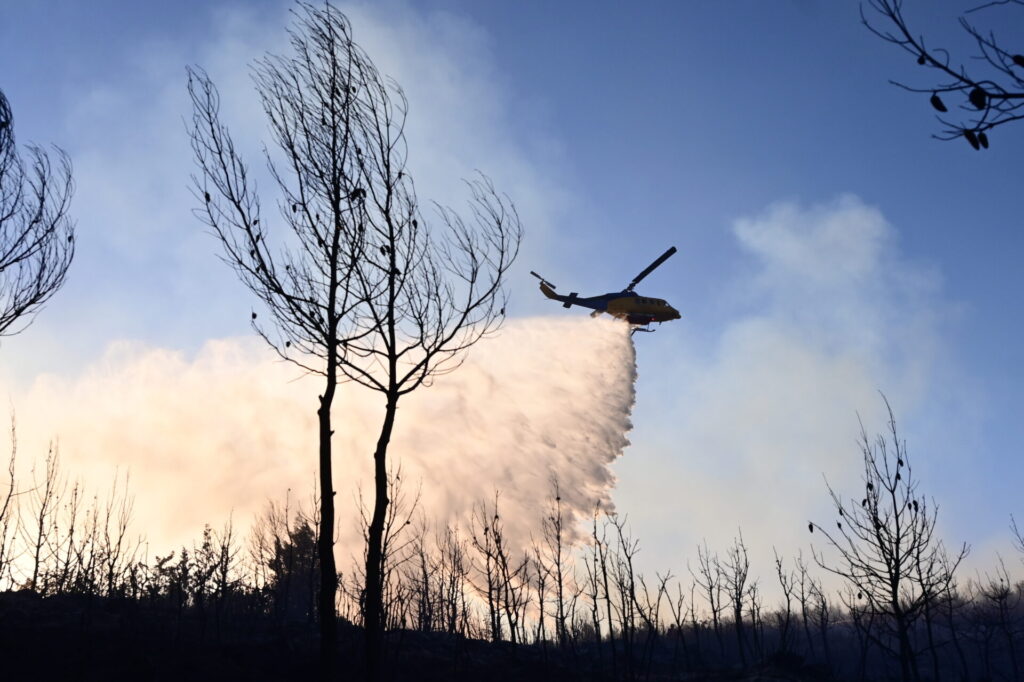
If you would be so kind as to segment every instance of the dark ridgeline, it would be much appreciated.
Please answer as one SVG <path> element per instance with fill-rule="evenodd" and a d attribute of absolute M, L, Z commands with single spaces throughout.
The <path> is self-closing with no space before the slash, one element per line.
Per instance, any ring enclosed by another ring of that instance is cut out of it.
<path fill-rule="evenodd" d="M 925 37 L 916 32 L 903 15 L 903 0 L 868 0 L 867 4 L 873 12 L 869 18 L 861 8 L 861 21 L 870 31 L 884 40 L 901 48 L 914 57 L 918 66 L 925 68 L 938 81 L 924 87 L 892 81 L 895 85 L 914 93 L 930 94 L 929 105 L 937 112 L 942 128 L 934 137 L 943 140 L 964 139 L 976 150 L 989 148 L 988 131 L 1005 124 L 1024 119 L 1024 49 L 1019 45 L 1008 46 L 998 41 L 994 30 L 978 28 L 966 14 L 981 8 L 995 13 L 999 5 L 1018 5 L 1017 9 L 1001 7 L 1002 15 L 991 17 L 996 24 L 1007 24 L 1008 12 L 1018 12 L 1016 19 L 1018 28 L 1022 9 L 1020 0 L 998 0 L 994 2 L 971 4 L 960 20 L 961 27 L 976 45 L 977 51 L 968 62 L 952 62 L 950 50 L 927 44 Z M 928 2 L 917 3 L 923 16 L 930 8 Z M 951 106 L 961 113 L 955 116 L 948 111 Z"/>
<path fill-rule="evenodd" d="M 56 167 L 43 147 L 27 146 L 28 162 L 18 152 L 15 140 L 13 114 L 6 96 L 0 90 L 0 337 L 16 334 L 29 325 L 35 314 L 62 286 L 74 255 L 74 226 L 68 214 L 73 190 L 70 159 L 61 149 L 55 147 Z"/>
<path fill-rule="evenodd" d="M 381 675 L 396 680 L 826 680 L 1020 680 L 1024 587 L 1001 562 L 993 574 L 958 583 L 953 576 L 966 548 L 948 555 L 934 534 L 937 507 L 918 491 L 907 451 L 891 420 L 888 438 L 862 442 L 866 492 L 848 500 L 830 489 L 842 529 L 813 525 L 831 547 L 813 550 L 815 562 L 774 558 L 780 601 L 768 606 L 741 533 L 721 556 L 702 542 L 688 581 L 666 572 L 645 576 L 635 568 L 640 547 L 623 517 L 595 511 L 589 535 L 572 544 L 556 481 L 534 522 L 537 533 L 531 546 L 514 545 L 506 535 L 498 496 L 480 503 L 464 528 L 441 521 L 434 527 L 417 514 L 416 499 L 404 496 L 399 472 L 390 477 L 384 547 Z M 207 527 L 194 545 L 150 560 L 145 544 L 128 532 L 132 502 L 124 486 L 116 486 L 108 500 L 97 499 L 68 483 L 52 451 L 38 478 L 19 483 L 11 467 L 0 524 L 0 623 L 0 655 L 6 674 L 58 679 L 296 679 L 320 672 L 317 598 L 320 578 L 315 494 L 311 513 L 299 505 L 270 503 L 243 542 L 228 524 L 218 532 Z M 358 570 L 341 581 L 337 679 L 365 677 L 364 575 Z M 831 594 L 813 568 L 840 575 L 842 586 Z M 888 573 L 884 557 L 903 557 Z M 1024 552 L 1024 540 L 1014 526 L 1018 551 Z M 369 526 L 369 510 L 363 509 L 364 532 Z"/>
<path fill-rule="evenodd" d="M 224 257 L 269 313 L 271 324 L 265 328 L 252 311 L 252 326 L 280 357 L 324 378 L 324 392 L 319 398 L 319 618 L 325 676 L 335 660 L 335 605 L 339 586 L 334 555 L 335 506 L 332 474 L 331 409 L 338 381 L 349 380 L 381 394 L 385 409 L 374 454 L 374 499 L 367 525 L 367 544 L 360 601 L 365 630 L 368 679 L 381 679 L 386 526 L 389 516 L 387 453 L 400 398 L 459 366 L 465 350 L 500 326 L 505 308 L 504 278 L 518 251 L 522 231 L 513 206 L 482 175 L 467 183 L 471 195 L 469 220 L 449 209 L 437 208 L 438 228 L 432 233 L 420 209 L 406 161 L 405 125 L 407 104 L 400 86 L 379 74 L 369 56 L 354 41 L 348 19 L 330 5 L 297 4 L 290 33 L 294 56 L 268 55 L 254 64 L 253 77 L 283 162 L 266 155 L 269 172 L 279 190 L 278 211 L 266 216 L 248 171 L 220 117 L 218 91 L 204 71 L 190 68 L 188 85 L 194 108 L 191 137 L 199 172 L 194 188 L 201 205 L 197 212 L 223 244 Z M 290 248 L 283 245 L 282 233 L 291 231 Z"/>

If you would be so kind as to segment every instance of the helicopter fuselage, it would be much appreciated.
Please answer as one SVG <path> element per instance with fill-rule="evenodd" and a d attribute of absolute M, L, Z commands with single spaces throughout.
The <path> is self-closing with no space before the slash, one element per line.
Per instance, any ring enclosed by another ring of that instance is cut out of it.
<path fill-rule="evenodd" d="M 590 297 L 580 297 L 575 293 L 565 296 L 557 294 L 553 289 L 542 282 L 540 289 L 546 297 L 562 302 L 564 307 L 575 305 L 591 309 L 597 312 L 604 312 L 617 318 L 622 319 L 633 325 L 647 325 L 653 322 L 664 322 L 680 318 L 680 313 L 663 299 L 652 298 L 643 296 L 634 291 L 610 292 L 602 295 Z"/>
<path fill-rule="evenodd" d="M 634 327 L 633 331 L 653 331 L 646 329 L 637 329 L 637 327 L 645 327 L 653 322 L 662 322 L 679 319 L 681 314 L 663 299 L 650 298 L 639 295 L 634 289 L 637 284 L 676 252 L 676 247 L 672 246 L 636 276 L 624 290 L 591 297 L 579 297 L 577 293 L 573 292 L 566 296 L 557 294 L 554 290 L 555 286 L 534 271 L 530 273 L 540 280 L 540 289 L 547 298 L 559 301 L 566 308 L 576 305 L 594 310 L 592 316 L 607 313 L 617 318 L 624 320 Z"/>
<path fill-rule="evenodd" d="M 645 297 L 634 292 L 620 292 L 604 295 L 608 297 L 605 312 L 634 324 L 646 325 L 652 322 L 664 322 L 681 318 L 680 313 L 663 299 Z"/>

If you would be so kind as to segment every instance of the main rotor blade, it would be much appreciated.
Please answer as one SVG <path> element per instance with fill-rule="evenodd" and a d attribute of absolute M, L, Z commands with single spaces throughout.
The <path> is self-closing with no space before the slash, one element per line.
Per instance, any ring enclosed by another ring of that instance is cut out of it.
<path fill-rule="evenodd" d="M 676 247 L 673 246 L 664 253 L 633 279 L 626 289 L 626 291 L 632 291 L 635 286 L 677 251 Z"/>

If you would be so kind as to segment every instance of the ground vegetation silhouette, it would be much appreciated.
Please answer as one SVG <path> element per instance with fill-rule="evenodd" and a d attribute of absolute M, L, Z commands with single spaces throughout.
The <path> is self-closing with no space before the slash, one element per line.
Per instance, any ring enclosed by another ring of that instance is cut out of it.
<path fill-rule="evenodd" d="M 465 525 L 416 515 L 416 495 L 405 493 L 398 471 L 389 477 L 390 517 L 386 557 L 382 675 L 390 679 L 465 680 L 488 679 L 665 680 L 724 679 L 857 680 L 1019 680 L 1024 612 L 1024 586 L 1002 559 L 989 575 L 959 577 L 958 552 L 945 552 L 934 534 L 937 506 L 918 489 L 906 448 L 891 423 L 887 433 L 861 444 L 865 491 L 849 500 L 826 488 L 822 494 L 835 505 L 837 521 L 812 525 L 812 560 L 777 555 L 772 568 L 752 563 L 742 532 L 724 547 L 702 542 L 686 579 L 667 571 L 647 575 L 636 568 L 642 546 L 623 515 L 595 511 L 588 532 L 569 543 L 560 516 L 561 489 L 555 481 L 536 512 L 534 542 L 515 544 L 507 538 L 500 492 L 481 500 Z M 132 496 L 123 477 L 104 494 L 95 496 L 67 477 L 55 450 L 41 457 L 35 474 L 20 482 L 10 467 L 0 522 L 0 650 L 14 677 L 37 670 L 40 658 L 54 646 L 66 654 L 47 664 L 55 676 L 82 679 L 174 674 L 196 679 L 284 679 L 319 671 L 317 492 L 298 503 L 293 493 L 269 504 L 242 538 L 229 520 L 218 529 L 207 526 L 192 545 L 153 555 L 131 529 Z M 367 674 L 361 576 L 339 594 L 338 656 L 347 663 L 335 677 Z M 775 603 L 767 603 L 768 578 L 777 583 Z M 829 572 L 843 579 L 829 588 Z M 1017 558 L 1024 549 L 1017 532 Z"/>

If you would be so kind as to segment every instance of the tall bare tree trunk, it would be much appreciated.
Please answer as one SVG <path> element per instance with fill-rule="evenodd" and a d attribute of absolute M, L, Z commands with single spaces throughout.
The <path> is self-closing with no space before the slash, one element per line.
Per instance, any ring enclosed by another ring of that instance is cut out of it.
<path fill-rule="evenodd" d="M 900 664 L 901 668 L 901 679 L 905 682 L 917 682 L 919 678 L 916 662 L 915 653 L 909 635 L 909 627 L 901 613 L 897 612 L 897 622 Z"/>
<path fill-rule="evenodd" d="M 394 424 L 398 398 L 396 391 L 388 396 L 385 415 L 374 456 L 375 495 L 374 508 L 368 534 L 368 543 L 366 559 L 366 580 L 364 606 L 365 651 L 367 666 L 367 679 L 374 682 L 382 679 L 383 637 L 382 597 L 383 593 L 383 538 L 388 502 L 386 456 Z"/>
<path fill-rule="evenodd" d="M 318 603 L 321 643 L 321 667 L 324 679 L 333 678 L 337 636 L 335 598 L 338 583 L 334 552 L 334 537 L 335 515 L 332 464 L 332 445 L 331 410 L 337 383 L 337 363 L 332 353 L 328 358 L 327 367 L 326 388 L 318 409 L 320 485 L 321 513 L 318 543 L 318 553 L 321 570 Z"/>

